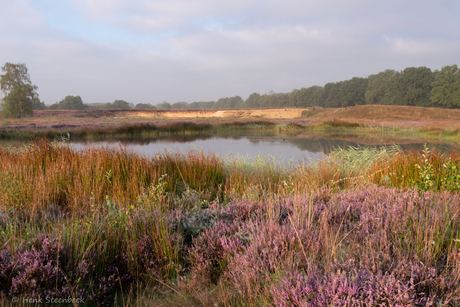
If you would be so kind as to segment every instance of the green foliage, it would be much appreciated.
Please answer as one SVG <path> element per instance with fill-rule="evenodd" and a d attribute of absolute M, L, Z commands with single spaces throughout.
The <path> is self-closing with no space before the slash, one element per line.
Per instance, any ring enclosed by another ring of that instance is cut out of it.
<path fill-rule="evenodd" d="M 187 108 L 188 104 L 185 102 L 177 102 L 172 105 L 171 104 L 171 109 L 176 110 L 188 109 Z"/>
<path fill-rule="evenodd" d="M 424 106 L 428 105 L 431 88 L 431 84 L 433 80 L 433 73 L 429 68 L 423 67 L 407 67 L 404 71 L 396 73 L 390 80 L 390 88 L 385 97 L 387 101 L 385 104 L 396 105 L 408 105 L 413 106 L 417 105 Z"/>
<path fill-rule="evenodd" d="M 425 143 L 424 148 L 424 149 L 422 153 L 423 164 L 422 165 L 416 164 L 416 167 L 420 170 L 418 183 L 418 187 L 422 189 L 423 190 L 428 190 L 432 189 L 437 186 L 437 184 L 434 178 L 434 169 L 432 163 L 431 165 L 430 156 L 430 152 Z"/>
<path fill-rule="evenodd" d="M 213 106 L 215 102 L 213 101 L 202 101 L 198 102 L 194 102 L 188 105 L 187 109 L 212 109 Z M 237 107 L 238 109 L 238 106 Z"/>
<path fill-rule="evenodd" d="M 39 97 L 34 97 L 32 103 L 33 101 L 32 108 L 33 106 L 33 110 L 45 110 L 46 108 L 45 103 L 40 101 L 38 98 Z"/>
<path fill-rule="evenodd" d="M 319 98 L 319 105 L 321 106 L 334 108 L 335 107 L 342 107 L 343 105 L 342 106 L 343 101 L 341 99 L 341 87 L 343 83 L 344 82 L 339 82 L 335 83 L 327 83 L 324 87 L 324 89 L 321 94 Z"/>
<path fill-rule="evenodd" d="M 109 103 L 93 105 L 92 107 L 98 109 L 130 109 L 135 106 L 134 105 L 123 100 L 116 100 L 112 103 Z M 143 105 L 147 107 L 143 108 L 149 108 L 148 106 L 152 107 L 154 106 L 148 105 Z"/>
<path fill-rule="evenodd" d="M 140 204 L 150 204 L 154 208 L 163 208 L 166 203 L 167 196 L 166 193 L 167 183 L 165 179 L 167 175 L 163 174 L 158 180 L 158 182 L 156 185 L 152 183 L 147 193 L 144 193 L 139 197 L 138 202 Z"/>
<path fill-rule="evenodd" d="M 84 104 L 80 96 L 66 96 L 65 98 L 58 103 L 55 104 L 49 107 L 49 109 L 68 110 L 84 110 L 88 108 L 88 106 Z"/>
<path fill-rule="evenodd" d="M 451 108 L 460 107 L 460 71 L 457 65 L 453 65 L 449 66 L 446 66 L 441 69 L 441 71 L 435 71 L 434 76 L 434 80 L 432 83 L 431 99 L 430 97 L 431 102 L 447 108 Z"/>
<path fill-rule="evenodd" d="M 460 107 L 460 75 L 456 65 L 444 67 L 442 71 L 433 73 L 429 67 L 409 67 L 400 72 L 389 69 L 366 78 L 355 77 L 351 79 L 334 83 L 330 82 L 323 86 L 312 86 L 308 88 L 296 89 L 289 93 L 276 93 L 272 91 L 266 94 L 252 93 L 245 101 L 240 96 L 221 98 L 216 101 L 202 101 L 190 103 L 178 102 L 172 105 L 166 102 L 156 106 L 160 109 L 239 109 L 281 107 L 297 107 L 301 108 L 318 106 L 336 108 L 367 104 L 394 105 L 400 105 L 430 107 Z"/>
<path fill-rule="evenodd" d="M 163 109 L 170 110 L 171 108 L 171 104 L 167 103 L 169 102 L 164 101 L 164 102 L 155 106 L 159 109 Z"/>
<path fill-rule="evenodd" d="M 234 109 L 237 105 L 241 105 L 243 101 L 243 99 L 239 96 L 234 96 L 236 97 L 225 98 L 221 98 L 217 101 L 214 104 L 212 108 L 215 109 Z"/>
<path fill-rule="evenodd" d="M 123 100 L 115 100 L 112 104 L 112 108 L 121 109 L 129 109 L 131 108 L 131 104 Z"/>
<path fill-rule="evenodd" d="M 156 109 L 155 107 L 150 104 L 138 103 L 140 104 L 136 104 L 135 109 Z"/>
<path fill-rule="evenodd" d="M 246 100 L 244 106 L 244 108 L 255 108 L 260 107 L 259 100 L 261 96 L 259 93 L 252 93 Z"/>
<path fill-rule="evenodd" d="M 366 170 L 374 163 L 379 163 L 388 160 L 392 156 L 401 151 L 400 147 L 396 145 L 391 146 L 386 146 L 381 148 L 375 147 L 371 147 L 367 148 L 359 146 L 356 147 L 350 146 L 343 148 L 335 148 L 329 155 L 329 159 L 339 164 L 343 176 L 356 175 Z"/>
<path fill-rule="evenodd" d="M 308 88 L 303 88 L 300 90 L 293 90 L 289 96 L 289 106 L 302 107 L 310 107 L 319 105 L 319 98 L 323 90 L 323 87 L 317 86 L 313 86 Z"/>
<path fill-rule="evenodd" d="M 22 187 L 18 179 L 10 172 L 8 171 L 4 173 L 0 173 L 0 192 L 6 196 L 4 200 L 4 205 L 9 205 L 14 210 L 22 211 L 22 208 L 24 204 L 24 198 L 23 200 L 24 195 Z"/>
<path fill-rule="evenodd" d="M 59 108 L 59 104 L 57 103 L 55 103 L 49 106 L 48 107 L 47 109 L 52 110 L 57 110 Z"/>
<path fill-rule="evenodd" d="M 342 105 L 342 107 L 358 105 L 365 105 L 365 94 L 367 90 L 368 82 L 368 78 L 361 78 L 355 77 L 350 80 L 347 80 L 343 82 L 340 88 L 339 95 L 340 100 Z"/>
<path fill-rule="evenodd" d="M 430 106 L 429 100 L 431 89 L 431 84 L 433 80 L 433 74 L 429 68 L 423 67 L 407 67 L 404 71 L 398 72 L 391 70 L 387 70 L 376 75 L 372 75 L 368 77 L 369 82 L 365 96 L 365 100 L 367 104 L 395 105 Z"/>
<path fill-rule="evenodd" d="M 460 190 L 460 170 L 458 166 L 450 159 L 445 163 L 444 162 L 443 167 L 445 171 L 443 179 L 443 182 L 445 190 L 456 191 Z"/>
<path fill-rule="evenodd" d="M 4 95 L 4 97 L 1 104 L 3 108 L 2 115 L 5 117 L 18 117 L 30 114 L 33 114 L 33 104 L 35 99 L 38 99 L 38 95 L 36 91 L 39 87 L 32 85 L 26 64 L 14 64 L 7 62 L 2 70 L 5 74 L 0 76 L 0 88 Z"/>
<path fill-rule="evenodd" d="M 431 153 L 425 143 L 421 156 L 423 162 L 415 165 L 418 170 L 418 177 L 414 180 L 414 184 L 419 188 L 423 190 L 441 190 L 458 191 L 460 188 L 460 169 L 455 161 L 449 158 L 443 163 L 437 163 L 433 160 L 436 156 Z"/>
<path fill-rule="evenodd" d="M 365 94 L 365 98 L 366 104 L 384 104 L 385 99 L 384 98 L 386 94 L 389 90 L 389 86 L 391 78 L 397 73 L 393 70 L 386 70 L 383 72 L 381 72 L 375 75 L 370 75 L 368 78 L 368 86 L 367 90 Z"/>

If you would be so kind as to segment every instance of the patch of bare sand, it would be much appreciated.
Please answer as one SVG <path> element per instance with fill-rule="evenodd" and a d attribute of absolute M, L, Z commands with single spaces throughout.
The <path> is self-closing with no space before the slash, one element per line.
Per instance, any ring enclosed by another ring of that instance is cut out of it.
<path fill-rule="evenodd" d="M 302 116 L 302 111 L 309 110 L 309 108 L 299 109 L 280 108 L 276 109 L 265 109 L 243 110 L 227 110 L 218 115 L 216 113 L 215 117 L 260 117 L 270 119 L 283 119 L 298 118 Z"/>
<path fill-rule="evenodd" d="M 146 117 L 150 117 L 154 116 L 170 118 L 207 118 L 211 117 L 218 118 L 234 117 L 239 118 L 249 118 L 254 117 L 270 119 L 285 119 L 300 118 L 303 110 L 309 110 L 309 108 L 299 109 L 280 108 L 276 109 L 264 109 L 242 110 L 176 110 L 156 112 L 141 112 L 131 115 L 133 116 Z"/>
<path fill-rule="evenodd" d="M 156 119 L 160 120 L 177 119 L 201 119 L 207 121 L 214 119 L 218 120 L 233 119 L 262 119 L 280 121 L 301 118 L 303 111 L 307 111 L 302 120 L 305 125 L 317 125 L 324 122 L 339 121 L 369 125 L 404 127 L 452 129 L 460 129 L 460 109 L 448 109 L 401 106 L 364 105 L 342 108 L 328 108 L 312 110 L 310 107 L 301 109 L 291 108 L 256 109 L 222 110 L 141 110 L 92 110 L 80 111 L 48 110 L 34 111 L 34 116 L 17 119 L 0 120 L 0 127 L 8 127 L 12 125 L 27 125 L 31 121 L 40 126 L 46 125 L 53 118 L 57 118 L 61 121 L 65 120 L 80 125 L 92 125 L 93 118 L 101 118 L 105 121 L 110 120 L 122 121 L 129 117 L 131 122 Z"/>

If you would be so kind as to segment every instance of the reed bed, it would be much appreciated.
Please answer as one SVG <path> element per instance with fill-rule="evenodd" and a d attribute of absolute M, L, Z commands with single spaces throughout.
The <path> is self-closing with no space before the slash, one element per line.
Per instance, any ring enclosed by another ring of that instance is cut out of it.
<path fill-rule="evenodd" d="M 84 151 L 74 151 L 63 145 L 42 140 L 23 147 L 0 148 L 0 302 L 8 306 L 15 298 L 47 301 L 54 298 L 81 300 L 88 306 L 348 306 L 458 306 L 460 302 L 460 171 L 460 156 L 456 153 L 445 155 L 426 148 L 421 152 L 404 152 L 396 147 L 368 149 L 358 148 L 337 149 L 325 160 L 312 165 L 281 165 L 273 158 L 260 158 L 250 162 L 240 157 L 226 162 L 216 156 L 194 151 L 186 153 L 162 152 L 152 159 L 130 153 L 125 149 L 90 148 Z"/>
<path fill-rule="evenodd" d="M 247 120 L 215 123 L 192 120 L 168 120 L 167 122 L 163 121 L 152 121 L 130 122 L 126 123 L 120 122 L 114 122 L 110 123 L 99 121 L 96 123 L 78 123 L 70 121 L 54 125 L 48 126 L 30 128 L 30 126 L 25 126 L 9 128 L 0 128 L 0 140 L 36 140 L 42 138 L 46 138 L 50 140 L 59 140 L 65 137 L 92 139 L 96 139 L 120 137 L 162 136 L 173 135 L 225 132 L 236 132 L 240 131 L 251 132 L 249 131 L 280 133 L 286 133 L 297 132 L 303 130 L 303 126 L 293 123 L 288 124 L 282 123 L 277 124 L 274 122 L 263 120 Z"/>

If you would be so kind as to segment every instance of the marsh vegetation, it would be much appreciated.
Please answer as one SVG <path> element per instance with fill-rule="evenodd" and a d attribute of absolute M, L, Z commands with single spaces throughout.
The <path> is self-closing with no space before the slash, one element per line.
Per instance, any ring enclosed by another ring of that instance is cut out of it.
<path fill-rule="evenodd" d="M 460 217 L 460 156 L 458 152 L 442 153 L 426 148 L 416 151 L 403 151 L 398 146 L 375 148 L 350 147 L 333 151 L 328 158 L 315 164 L 290 167 L 263 158 L 252 161 L 242 159 L 224 160 L 214 155 L 196 151 L 187 153 L 165 152 L 149 158 L 118 149 L 89 148 L 83 151 L 75 151 L 63 144 L 41 140 L 27 145 L 0 148 L 0 291 L 3 304 L 8 305 L 12 297 L 61 297 L 84 298 L 87 305 L 158 306 L 334 306 L 428 305 L 455 306 L 460 303 Z"/>

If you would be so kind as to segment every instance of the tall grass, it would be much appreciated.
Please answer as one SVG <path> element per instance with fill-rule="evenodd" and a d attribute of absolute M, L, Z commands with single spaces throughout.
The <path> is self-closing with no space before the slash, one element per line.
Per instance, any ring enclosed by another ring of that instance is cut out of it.
<path fill-rule="evenodd" d="M 178 195 L 188 188 L 204 192 L 209 198 L 216 197 L 219 185 L 223 183 L 224 177 L 224 165 L 214 154 L 208 156 L 201 152 L 191 151 L 187 153 L 171 153 L 165 152 L 152 159 L 128 153 L 126 148 L 115 149 L 95 148 L 80 152 L 73 151 L 65 146 L 56 146 L 46 141 L 42 141 L 30 145 L 26 151 L 18 151 L 14 152 L 3 149 L 0 152 L 0 173 L 2 174 L 3 192 L 0 197 L 2 208 L 14 206 L 33 211 L 53 203 L 65 210 L 87 210 L 91 200 L 99 204 L 105 201 L 107 196 L 111 200 L 126 206 L 135 205 L 139 196 L 153 184 L 157 184 L 159 179 L 166 174 L 166 191 Z"/>
<path fill-rule="evenodd" d="M 225 162 L 216 156 L 193 151 L 186 153 L 162 152 L 152 159 L 132 154 L 122 147 L 118 149 L 92 148 L 80 152 L 46 141 L 40 141 L 25 147 L 0 148 L 0 292 L 3 304 L 15 297 L 83 297 L 91 304 L 169 306 L 183 305 L 216 306 L 243 306 L 404 305 L 422 305 L 433 304 L 452 306 L 460 303 L 460 231 L 459 216 L 460 158 L 457 153 L 442 154 L 426 148 L 421 152 L 404 152 L 396 147 L 367 149 L 359 148 L 336 149 L 328 159 L 313 165 L 283 165 L 274 160 L 260 157 L 254 161 L 238 158 Z"/>
<path fill-rule="evenodd" d="M 374 147 L 362 147 L 358 146 L 356 147 L 350 146 L 343 148 L 339 147 L 333 150 L 329 155 L 329 159 L 334 161 L 341 166 L 341 170 L 347 175 L 358 175 L 369 168 L 374 163 L 379 163 L 381 164 L 386 162 L 393 156 L 401 152 L 401 148 L 395 144 L 391 146 L 385 146 L 380 148 Z"/>
<path fill-rule="evenodd" d="M 156 124 L 149 122 L 115 123 L 109 125 L 100 123 L 89 126 L 79 123 L 72 123 L 55 128 L 38 128 L 30 129 L 26 128 L 14 129 L 5 128 L 0 130 L 0 140 L 36 140 L 42 138 L 46 138 L 50 140 L 57 139 L 61 139 L 63 135 L 69 136 L 73 138 L 85 138 L 89 139 L 96 138 L 132 137 L 149 136 L 154 135 L 158 136 L 215 132 L 223 131 L 227 132 L 232 131 L 260 131 L 287 132 L 302 129 L 301 126 L 294 124 L 276 124 L 272 122 L 259 120 L 253 121 L 238 121 L 219 123 L 214 124 L 192 121 L 172 120 L 164 124 Z"/>

